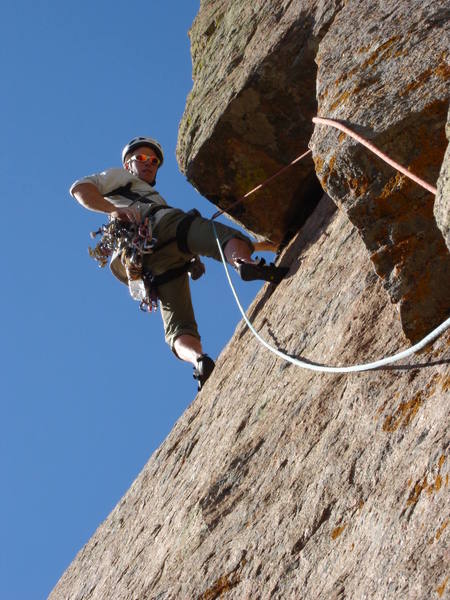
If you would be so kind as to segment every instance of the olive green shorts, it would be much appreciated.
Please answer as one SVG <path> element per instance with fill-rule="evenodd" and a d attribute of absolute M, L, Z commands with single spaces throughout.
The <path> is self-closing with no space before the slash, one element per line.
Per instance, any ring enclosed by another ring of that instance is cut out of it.
<path fill-rule="evenodd" d="M 158 294 L 166 341 L 174 352 L 174 343 L 179 336 L 186 334 L 200 338 L 192 304 L 189 282 L 189 277 L 186 273 L 158 287 Z M 156 276 L 174 268 L 182 266 L 195 255 L 209 257 L 219 261 L 221 260 L 211 221 L 199 216 L 192 221 L 187 237 L 187 244 L 192 253 L 185 253 L 180 251 L 175 240 L 166 246 L 145 257 L 144 262 L 144 269 L 148 269 Z M 175 237 L 178 224 L 186 216 L 185 212 L 174 208 L 163 216 L 154 229 L 154 236 L 160 244 Z M 222 249 L 231 239 L 236 238 L 244 240 L 253 252 L 254 248 L 250 239 L 236 229 L 219 223 L 215 223 L 216 230 Z"/>

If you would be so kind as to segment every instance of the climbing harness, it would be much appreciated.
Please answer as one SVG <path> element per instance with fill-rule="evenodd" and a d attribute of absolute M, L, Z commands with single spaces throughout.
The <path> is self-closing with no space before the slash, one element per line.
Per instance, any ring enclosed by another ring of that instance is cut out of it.
<path fill-rule="evenodd" d="M 225 211 L 220 209 L 210 219 L 216 241 L 226 274 L 227 279 L 241 314 L 249 329 L 259 342 L 271 352 L 284 360 L 302 368 L 323 373 L 346 373 L 366 371 L 379 368 L 409 357 L 437 338 L 450 327 L 450 317 L 416 344 L 405 350 L 392 356 L 368 363 L 342 367 L 328 366 L 301 360 L 286 354 L 266 342 L 257 332 L 249 320 L 241 304 L 227 268 L 226 260 L 215 228 L 214 219 Z M 388 157 L 369 142 L 346 127 L 333 120 L 316 117 L 312 121 L 340 129 L 364 145 L 396 169 L 432 193 L 436 194 L 437 189 L 421 179 Z M 312 150 L 308 150 L 269 178 L 233 203 L 228 210 L 243 201 L 252 194 L 262 188 L 310 153 Z"/>
<path fill-rule="evenodd" d="M 131 297 L 139 302 L 139 308 L 145 312 L 152 312 L 157 311 L 158 287 L 169 282 L 185 273 L 189 274 L 192 280 L 198 280 L 205 272 L 205 267 L 199 257 L 195 255 L 185 262 L 182 266 L 170 269 L 159 275 L 154 275 L 148 270 L 143 268 L 143 261 L 144 255 L 153 253 L 176 241 L 180 250 L 184 253 L 190 254 L 187 242 L 187 233 L 192 222 L 200 213 L 195 208 L 186 214 L 177 227 L 176 236 L 167 240 L 161 244 L 152 235 L 152 230 L 149 217 L 145 218 L 144 222 L 139 224 L 113 219 L 107 224 L 102 226 L 96 231 L 90 234 L 93 239 L 98 235 L 103 235 L 95 248 L 88 247 L 89 255 L 98 262 L 100 268 L 104 268 L 113 254 L 118 254 L 126 272 Z M 113 191 L 122 195 L 130 192 L 127 186 Z M 153 208 L 153 214 L 160 208 L 168 208 L 167 205 L 158 205 Z"/>
<path fill-rule="evenodd" d="M 194 257 L 179 267 L 172 268 L 159 275 L 153 275 L 150 270 L 145 270 L 141 275 L 144 287 L 139 297 L 134 297 L 131 288 L 133 281 L 129 280 L 130 294 L 137 300 L 141 300 L 140 309 L 146 312 L 152 312 L 152 310 L 157 310 L 158 290 L 159 287 L 187 273 L 192 280 L 196 280 L 202 276 L 205 272 L 205 267 L 198 256 Z M 144 289 L 146 295 L 142 298 Z"/>
<path fill-rule="evenodd" d="M 132 182 L 128 182 L 126 185 L 118 187 L 110 191 L 105 195 L 106 197 L 119 195 L 127 198 L 132 201 L 131 206 L 138 201 L 141 201 L 145 203 L 150 203 L 149 196 L 158 195 L 158 193 L 155 189 L 146 193 L 146 196 L 137 192 L 132 192 Z"/>

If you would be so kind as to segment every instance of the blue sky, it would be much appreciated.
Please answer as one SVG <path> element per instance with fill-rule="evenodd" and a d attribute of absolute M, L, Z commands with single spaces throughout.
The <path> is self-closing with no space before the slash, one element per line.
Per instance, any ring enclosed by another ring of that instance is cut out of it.
<path fill-rule="evenodd" d="M 170 204 L 187 209 L 195 207 L 209 217 L 215 208 L 200 196 L 178 171 L 175 154 L 178 126 L 192 82 L 188 31 L 199 7 L 199 1 L 109 2 L 18 1 L 4 4 L 0 26 L 3 92 L 0 97 L 4 275 L 1 299 L 1 470 L 2 476 L 1 511 L 0 598 L 7 600 L 45 599 L 67 566 L 119 500 L 196 394 L 191 367 L 176 360 L 164 343 L 160 316 L 141 313 L 124 288 L 88 257 L 89 232 L 105 221 L 101 215 L 84 210 L 67 194 L 71 183 L 81 176 L 119 165 L 121 148 L 134 135 L 150 135 L 161 140 L 168 158 L 158 178 L 158 189 Z M 205 349 L 215 358 L 234 332 L 239 316 L 220 265 L 207 261 L 207 276 L 192 285 L 193 299 Z M 261 285 L 237 283 L 244 305 L 248 305 Z"/>

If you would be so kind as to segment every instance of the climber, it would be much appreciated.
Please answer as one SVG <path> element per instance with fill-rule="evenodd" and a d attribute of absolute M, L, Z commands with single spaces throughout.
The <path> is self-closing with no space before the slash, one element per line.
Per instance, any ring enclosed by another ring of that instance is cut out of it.
<path fill-rule="evenodd" d="M 195 210 L 188 213 L 176 208 L 170 207 L 154 188 L 158 170 L 164 161 L 163 149 L 157 140 L 146 137 L 133 138 L 122 150 L 122 168 L 114 168 L 77 180 L 70 188 L 71 195 L 84 207 L 91 210 L 108 214 L 110 218 L 130 223 L 142 223 L 146 218 L 150 221 L 155 243 L 153 251 L 142 256 L 142 271 L 150 274 L 157 283 L 157 293 L 163 321 L 166 341 L 178 358 L 192 364 L 200 390 L 215 367 L 214 361 L 203 351 L 193 310 L 187 272 L 193 259 L 204 256 L 220 260 L 219 252 L 210 222 L 199 215 Z M 251 258 L 254 246 L 249 238 L 235 229 L 216 222 L 216 230 L 227 261 L 237 270 L 243 280 L 262 280 L 278 283 L 287 272 L 286 268 L 265 264 L 264 260 L 256 261 Z M 126 285 L 130 283 L 130 268 L 123 256 L 112 256 L 110 267 L 115 276 Z"/>

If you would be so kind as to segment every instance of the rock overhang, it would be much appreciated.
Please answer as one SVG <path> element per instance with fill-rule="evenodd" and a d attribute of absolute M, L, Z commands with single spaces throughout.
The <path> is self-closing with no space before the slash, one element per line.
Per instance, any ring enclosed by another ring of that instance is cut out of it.
<path fill-rule="evenodd" d="M 433 184 L 437 179 L 446 144 L 444 129 L 447 108 L 449 71 L 445 43 L 445 11 L 433 2 L 418 0 L 393 7 L 369 2 L 311 2 L 293 3 L 278 1 L 255 17 L 260 7 L 213 2 L 204 3 L 191 33 L 195 82 L 180 128 L 177 160 L 190 181 L 205 196 L 259 239 L 268 239 L 278 244 L 290 238 L 305 221 L 324 189 L 358 229 L 376 271 L 399 310 L 405 332 L 414 342 L 449 316 L 448 285 L 449 255 L 433 214 L 434 198 L 345 136 L 320 125 L 313 130 L 312 117 L 317 114 L 343 120 L 405 166 Z M 313 154 L 241 204 L 234 202 L 311 146 Z"/>
<path fill-rule="evenodd" d="M 234 202 L 306 150 L 313 130 L 311 119 L 317 112 L 315 89 L 317 67 L 314 61 L 319 41 L 340 6 L 340 2 L 324 2 L 318 8 L 315 2 L 296 3 L 274 2 L 254 6 L 212 2 L 204 3 L 191 31 L 194 83 L 180 127 L 177 155 L 181 170 L 201 194 L 226 211 Z M 268 239 L 278 244 L 296 232 L 310 210 L 307 206 L 312 197 L 317 202 L 323 192 L 315 176 L 313 161 L 308 157 L 280 179 L 241 204 L 231 209 L 228 214 L 260 239 Z M 218 50 L 225 59 L 218 62 L 213 58 Z"/>

